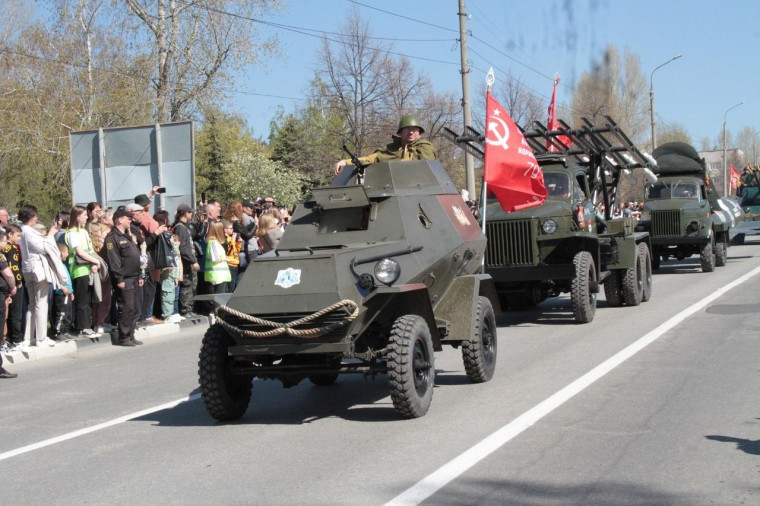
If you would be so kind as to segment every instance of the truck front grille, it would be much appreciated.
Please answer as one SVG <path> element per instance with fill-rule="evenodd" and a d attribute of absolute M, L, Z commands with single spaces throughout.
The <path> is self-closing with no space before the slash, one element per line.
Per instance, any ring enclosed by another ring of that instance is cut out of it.
<path fill-rule="evenodd" d="M 508 221 L 492 221 L 486 223 L 487 247 L 485 262 L 487 266 L 520 265 L 532 265 L 535 240 L 535 229 L 531 220 L 510 220 Z"/>
<path fill-rule="evenodd" d="M 655 237 L 682 236 L 681 225 L 681 210 L 662 210 L 660 211 L 652 211 L 652 216 L 651 235 Z"/>

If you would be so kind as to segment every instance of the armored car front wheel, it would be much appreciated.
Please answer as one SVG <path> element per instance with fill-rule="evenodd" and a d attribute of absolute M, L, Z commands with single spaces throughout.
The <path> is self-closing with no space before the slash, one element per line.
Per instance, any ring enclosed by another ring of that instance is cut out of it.
<path fill-rule="evenodd" d="M 425 415 L 428 410 L 432 400 L 435 373 L 434 364 L 433 344 L 429 329 L 424 319 L 417 315 L 405 315 L 396 319 L 390 333 L 389 342 L 390 350 L 387 361 L 388 377 L 391 399 L 396 410 L 405 418 L 417 418 Z"/>
<path fill-rule="evenodd" d="M 239 418 L 244 414 L 249 405 L 252 389 L 252 378 L 243 376 L 233 376 L 232 371 L 232 361 L 227 352 L 229 346 L 233 344 L 233 338 L 218 324 L 210 327 L 203 338 L 201 350 L 199 357 L 199 377 L 202 399 L 209 414 L 214 418 L 221 421 L 227 421 Z"/>
<path fill-rule="evenodd" d="M 496 367 L 497 347 L 495 316 L 490 301 L 486 297 L 478 296 L 473 331 L 469 341 L 462 342 L 462 353 L 466 374 L 473 383 L 480 383 L 488 381 L 492 378 Z"/>

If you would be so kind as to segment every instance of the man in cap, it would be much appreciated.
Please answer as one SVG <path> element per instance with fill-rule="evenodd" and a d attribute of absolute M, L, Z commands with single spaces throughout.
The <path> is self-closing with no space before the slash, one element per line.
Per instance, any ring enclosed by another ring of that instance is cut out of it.
<path fill-rule="evenodd" d="M 130 222 L 132 214 L 126 209 L 119 209 L 115 211 L 113 216 L 114 226 L 104 240 L 104 245 L 112 283 L 118 304 L 118 345 L 130 347 L 143 344 L 134 337 L 138 314 L 138 287 L 144 283 L 140 277 L 140 252 L 130 233 Z"/>
<path fill-rule="evenodd" d="M 180 289 L 178 303 L 178 307 L 180 315 L 187 318 L 191 318 L 197 316 L 193 311 L 193 301 L 197 272 L 200 268 L 195 252 L 192 235 L 188 224 L 193 216 L 194 210 L 189 206 L 185 204 L 180 204 L 177 208 L 175 218 L 175 222 L 173 227 L 174 233 L 180 238 L 180 245 L 179 247 L 183 270 L 183 277 L 179 284 Z"/>
<path fill-rule="evenodd" d="M 154 259 L 155 244 L 161 234 L 167 231 L 166 225 L 159 225 L 153 217 L 151 217 L 147 211 L 142 205 L 136 202 L 133 204 L 128 204 L 126 210 L 131 213 L 134 223 L 138 225 L 146 243 L 148 252 L 151 258 Z M 153 268 L 144 281 L 143 288 L 143 304 L 139 312 L 141 317 L 145 319 L 147 323 L 163 323 L 163 320 L 155 317 L 153 313 L 154 302 L 159 271 Z M 134 199 L 143 201 L 142 197 L 148 197 L 144 196 L 139 196 Z"/>
<path fill-rule="evenodd" d="M 405 115 L 400 120 L 396 134 L 392 136 L 392 142 L 386 145 L 385 149 L 379 149 L 367 156 L 359 157 L 359 161 L 366 165 L 373 163 L 398 160 L 409 160 L 432 159 L 437 158 L 436 150 L 432 143 L 420 138 L 424 131 L 419 118 L 415 115 Z M 345 165 L 352 163 L 351 159 L 344 159 L 336 162 L 335 171 L 336 175 L 340 173 Z"/>

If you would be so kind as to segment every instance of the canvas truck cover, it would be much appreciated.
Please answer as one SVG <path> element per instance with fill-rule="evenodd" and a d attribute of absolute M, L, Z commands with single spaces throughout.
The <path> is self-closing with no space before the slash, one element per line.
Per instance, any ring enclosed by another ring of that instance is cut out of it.
<path fill-rule="evenodd" d="M 653 156 L 658 164 L 654 171 L 657 175 L 704 175 L 705 171 L 704 161 L 692 146 L 683 142 L 670 142 L 659 146 L 653 152 Z"/>

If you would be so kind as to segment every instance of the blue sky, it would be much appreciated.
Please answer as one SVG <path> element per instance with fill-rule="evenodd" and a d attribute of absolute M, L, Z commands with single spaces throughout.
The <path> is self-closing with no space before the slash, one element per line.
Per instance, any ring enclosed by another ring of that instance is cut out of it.
<path fill-rule="evenodd" d="M 608 43 L 638 53 L 647 82 L 653 69 L 679 53 L 683 57 L 656 71 L 654 78 L 656 123 L 679 122 L 687 128 L 696 146 L 704 136 L 714 139 L 721 133 L 725 110 L 743 100 L 744 104 L 727 114 L 728 129 L 735 135 L 744 126 L 759 128 L 755 120 L 760 98 L 760 59 L 757 54 L 760 41 L 760 2 L 745 0 L 659 0 L 620 1 L 616 0 L 466 0 L 468 19 L 472 90 L 492 66 L 499 80 L 507 71 L 520 78 L 535 94 L 549 101 L 555 72 L 563 78 L 558 93 L 559 102 L 569 103 L 571 86 L 602 54 Z M 284 0 L 286 10 L 266 20 L 290 26 L 338 32 L 349 10 L 356 9 L 371 23 L 374 36 L 396 39 L 427 39 L 431 41 L 394 41 L 395 51 L 409 55 L 414 66 L 432 76 L 437 89 L 462 92 L 458 65 L 458 0 L 427 0 L 409 1 L 387 0 Z M 256 136 L 268 137 L 270 120 L 280 105 L 288 112 L 304 97 L 315 67 L 319 39 L 287 30 L 262 27 L 265 33 L 277 33 L 282 43 L 283 55 L 263 69 L 254 67 L 236 88 L 242 92 L 232 95 L 232 109 L 245 115 Z M 473 109 L 473 115 L 484 114 Z"/>

